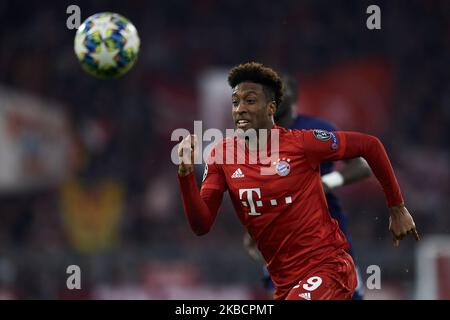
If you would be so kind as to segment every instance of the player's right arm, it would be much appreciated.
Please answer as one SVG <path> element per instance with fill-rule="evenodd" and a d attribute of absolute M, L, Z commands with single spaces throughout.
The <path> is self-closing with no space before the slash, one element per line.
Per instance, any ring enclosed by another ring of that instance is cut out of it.
<path fill-rule="evenodd" d="M 193 232 L 199 236 L 208 233 L 217 215 L 218 210 L 220 206 L 225 188 L 225 180 L 218 169 L 215 164 L 209 164 L 209 171 L 207 163 L 205 170 L 204 183 L 200 192 L 199 190 L 194 172 L 194 156 L 197 152 L 197 139 L 195 135 L 189 135 L 183 139 L 178 148 L 178 154 L 180 162 L 178 169 L 178 177 L 183 204 L 184 211 Z"/>

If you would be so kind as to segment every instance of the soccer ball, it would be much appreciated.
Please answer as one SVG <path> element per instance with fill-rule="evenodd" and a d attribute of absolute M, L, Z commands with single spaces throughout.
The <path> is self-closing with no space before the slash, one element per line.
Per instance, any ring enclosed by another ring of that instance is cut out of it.
<path fill-rule="evenodd" d="M 75 37 L 74 46 L 76 55 L 81 63 L 83 69 L 92 75 L 101 78 L 115 78 L 124 74 L 133 66 L 137 59 L 140 45 L 140 40 L 135 26 L 127 19 L 119 14 L 108 12 L 104 12 L 95 14 L 86 19 L 78 29 Z"/>

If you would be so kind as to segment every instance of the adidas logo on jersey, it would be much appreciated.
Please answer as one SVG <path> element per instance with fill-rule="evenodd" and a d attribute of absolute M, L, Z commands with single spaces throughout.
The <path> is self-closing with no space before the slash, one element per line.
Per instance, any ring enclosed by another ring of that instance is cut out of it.
<path fill-rule="evenodd" d="M 303 293 L 299 294 L 299 296 L 300 297 L 306 300 L 311 300 L 311 294 L 309 293 Z"/>
<path fill-rule="evenodd" d="M 245 177 L 243 173 L 239 167 L 232 175 L 231 178 L 241 178 Z"/>

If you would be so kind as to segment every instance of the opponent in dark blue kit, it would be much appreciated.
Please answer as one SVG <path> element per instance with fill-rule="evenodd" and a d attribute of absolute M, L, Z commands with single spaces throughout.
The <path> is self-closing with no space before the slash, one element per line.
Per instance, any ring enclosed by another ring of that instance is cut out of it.
<path fill-rule="evenodd" d="M 338 199 L 332 190 L 338 187 L 352 183 L 366 178 L 371 175 L 371 170 L 363 158 L 357 158 L 346 161 L 345 167 L 339 171 L 335 171 L 333 162 L 322 163 L 320 167 L 321 176 L 330 214 L 338 223 L 340 228 L 346 237 L 350 245 L 350 252 L 356 264 L 356 260 L 352 247 L 352 243 L 348 228 L 348 217 L 341 207 Z M 296 103 L 298 96 L 298 84 L 296 80 L 289 76 L 284 76 L 285 96 L 284 101 L 278 108 L 274 117 L 276 124 L 286 128 L 295 129 L 319 129 L 329 131 L 336 131 L 337 129 L 334 125 L 322 119 L 297 113 L 297 108 Z M 244 242 L 251 256 L 258 260 L 264 261 L 259 255 L 258 251 L 250 237 L 246 235 Z M 359 268 L 357 268 L 358 274 L 358 286 L 353 297 L 354 301 L 362 299 L 361 279 L 359 275 Z M 264 284 L 267 289 L 272 291 L 273 285 L 266 269 L 264 269 Z"/>

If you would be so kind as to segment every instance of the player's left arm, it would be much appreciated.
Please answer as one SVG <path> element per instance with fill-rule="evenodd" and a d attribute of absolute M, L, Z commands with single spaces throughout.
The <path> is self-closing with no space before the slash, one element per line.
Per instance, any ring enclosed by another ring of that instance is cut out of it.
<path fill-rule="evenodd" d="M 393 235 L 394 245 L 399 246 L 399 240 L 404 238 L 407 234 L 411 234 L 415 236 L 416 240 L 420 240 L 413 218 L 405 206 L 399 185 L 396 178 L 390 161 L 383 145 L 379 139 L 370 135 L 354 132 L 347 132 L 341 131 L 333 132 L 329 132 L 321 130 L 311 130 L 307 131 L 302 131 L 303 147 L 307 158 L 312 167 L 315 169 L 319 166 L 321 161 L 332 161 L 350 159 L 359 157 L 363 157 L 367 162 L 375 176 L 383 188 L 389 209 L 390 217 L 389 229 Z"/>
<path fill-rule="evenodd" d="M 325 193 L 331 192 L 331 191 L 340 187 L 354 183 L 370 177 L 372 173 L 370 168 L 366 161 L 363 158 L 359 157 L 358 158 L 348 159 L 343 161 L 345 165 L 339 170 L 335 170 L 322 176 L 322 180 L 323 188 Z M 318 125 L 316 129 L 320 129 L 325 130 L 331 132 L 337 131 L 341 131 L 332 123 L 325 121 L 321 119 L 321 121 Z"/>

